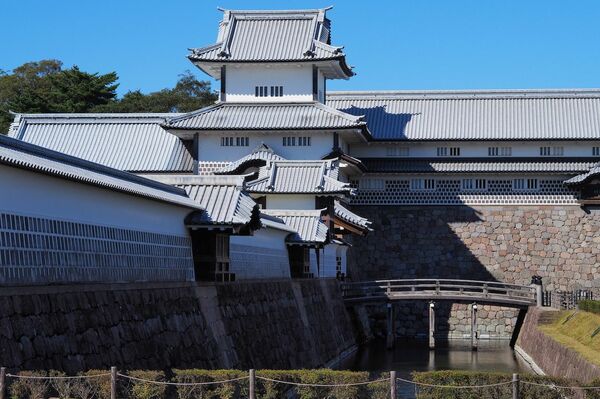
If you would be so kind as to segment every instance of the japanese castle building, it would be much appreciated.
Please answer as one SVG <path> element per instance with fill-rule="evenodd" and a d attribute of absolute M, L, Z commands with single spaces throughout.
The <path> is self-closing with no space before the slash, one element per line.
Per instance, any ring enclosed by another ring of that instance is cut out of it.
<path fill-rule="evenodd" d="M 363 237 L 373 230 L 359 210 L 374 214 L 388 212 L 382 206 L 406 207 L 547 206 L 592 206 L 599 203 L 600 149 L 600 90 L 537 90 L 328 92 L 327 80 L 353 78 L 342 47 L 332 44 L 330 20 L 326 16 L 327 9 L 287 11 L 224 11 L 215 44 L 191 50 L 188 59 L 203 72 L 220 81 L 220 99 L 215 105 L 184 114 L 17 114 L 8 137 L 158 182 L 181 189 L 200 209 L 190 211 L 183 221 L 190 234 L 196 278 L 226 280 L 235 278 L 310 277 L 360 273 L 346 267 L 348 248 L 369 254 Z M 373 225 L 378 240 L 395 239 L 381 236 Z"/>

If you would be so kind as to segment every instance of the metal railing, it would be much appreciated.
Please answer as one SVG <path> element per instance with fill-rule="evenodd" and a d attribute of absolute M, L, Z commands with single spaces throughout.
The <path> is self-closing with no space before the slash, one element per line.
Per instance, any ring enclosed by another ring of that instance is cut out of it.
<path fill-rule="evenodd" d="M 474 301 L 484 303 L 493 303 L 520 306 L 536 305 L 537 301 L 536 287 L 489 281 L 450 279 L 399 279 L 397 280 L 380 280 L 363 282 L 345 283 L 341 284 L 343 298 L 348 301 L 391 300 L 404 300 L 419 299 L 432 300 L 441 299 Z"/>
<path fill-rule="evenodd" d="M 592 300 L 597 297 L 592 290 L 584 289 L 576 289 L 574 290 L 565 290 L 543 291 L 542 296 L 542 306 L 547 307 L 551 307 L 556 309 L 567 310 L 576 309 L 580 300 Z"/>

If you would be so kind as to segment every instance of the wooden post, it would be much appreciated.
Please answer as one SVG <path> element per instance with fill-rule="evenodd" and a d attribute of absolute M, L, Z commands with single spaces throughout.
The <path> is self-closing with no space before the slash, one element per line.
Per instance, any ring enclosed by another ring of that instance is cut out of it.
<path fill-rule="evenodd" d="M 5 381 L 6 377 L 6 368 L 1 366 L 0 371 L 0 399 L 6 399 L 6 385 Z"/>
<path fill-rule="evenodd" d="M 512 399 L 520 399 L 519 384 L 519 375 L 515 373 L 513 374 L 512 383 Z"/>
<path fill-rule="evenodd" d="M 249 372 L 249 399 L 255 399 L 255 382 L 256 380 L 255 375 L 255 371 L 254 369 L 250 369 Z"/>
<path fill-rule="evenodd" d="M 393 307 L 391 302 L 387 302 L 387 327 L 386 344 L 386 348 L 389 350 L 393 349 L 395 337 Z"/>
<path fill-rule="evenodd" d="M 397 395 L 396 376 L 396 371 L 390 371 L 390 398 L 393 399 L 397 399 Z"/>
<path fill-rule="evenodd" d="M 110 398 L 112 399 L 116 399 L 117 397 L 117 369 L 114 365 L 111 368 L 111 389 Z"/>
<path fill-rule="evenodd" d="M 474 352 L 478 349 L 478 341 L 477 320 L 477 312 L 478 308 L 476 303 L 472 303 L 471 322 L 471 347 Z"/>
<path fill-rule="evenodd" d="M 542 307 L 543 303 L 542 292 L 542 286 L 538 284 L 532 284 L 531 286 L 535 289 L 536 305 L 538 307 Z"/>
<path fill-rule="evenodd" d="M 429 304 L 429 348 L 434 350 L 435 346 L 435 339 L 434 335 L 435 331 L 435 305 L 433 301 L 432 300 Z"/>

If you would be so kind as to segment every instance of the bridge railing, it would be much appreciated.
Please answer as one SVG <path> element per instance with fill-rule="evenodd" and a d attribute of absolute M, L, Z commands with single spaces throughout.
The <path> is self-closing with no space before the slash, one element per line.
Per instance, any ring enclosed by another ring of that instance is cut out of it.
<path fill-rule="evenodd" d="M 348 300 L 357 299 L 365 300 L 386 299 L 420 299 L 450 297 L 456 299 L 481 299 L 509 301 L 528 303 L 535 303 L 536 297 L 535 287 L 489 281 L 450 279 L 398 279 L 396 280 L 379 280 L 364 282 L 346 283 L 342 284 L 343 297 Z"/>

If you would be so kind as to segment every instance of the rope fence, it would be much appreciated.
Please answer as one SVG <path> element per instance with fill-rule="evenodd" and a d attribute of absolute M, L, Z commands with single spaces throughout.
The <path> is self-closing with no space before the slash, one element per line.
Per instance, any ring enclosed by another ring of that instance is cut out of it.
<path fill-rule="evenodd" d="M 512 399 L 521 399 L 521 387 L 531 386 L 554 390 L 578 390 L 587 391 L 600 390 L 600 386 L 571 386 L 520 380 L 518 373 L 513 375 L 513 379 L 489 384 L 465 385 L 431 384 L 398 377 L 395 371 L 389 372 L 389 377 L 363 381 L 340 383 L 313 383 L 283 380 L 259 375 L 252 369 L 245 375 L 238 377 L 222 379 L 217 381 L 181 382 L 162 381 L 139 377 L 118 372 L 116 368 L 112 367 L 110 372 L 75 376 L 57 375 L 12 374 L 7 372 L 3 366 L 0 370 L 0 399 L 8 399 L 7 384 L 8 379 L 40 381 L 36 384 L 52 384 L 57 381 L 74 380 L 91 380 L 101 378 L 110 378 L 110 399 L 118 399 L 117 380 L 161 386 L 186 387 L 190 388 L 222 385 L 238 383 L 243 383 L 244 388 L 243 393 L 240 397 L 251 399 L 257 399 L 256 381 L 261 381 L 269 383 L 286 385 L 291 387 L 324 388 L 334 389 L 339 388 L 357 387 L 381 384 L 390 384 L 387 393 L 380 394 L 377 398 L 384 398 L 398 399 L 397 387 L 398 383 L 413 385 L 416 393 L 418 388 L 448 390 L 452 389 L 467 390 L 478 390 L 492 388 L 507 387 L 508 391 L 502 392 L 512 392 Z"/>

